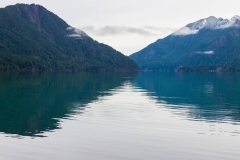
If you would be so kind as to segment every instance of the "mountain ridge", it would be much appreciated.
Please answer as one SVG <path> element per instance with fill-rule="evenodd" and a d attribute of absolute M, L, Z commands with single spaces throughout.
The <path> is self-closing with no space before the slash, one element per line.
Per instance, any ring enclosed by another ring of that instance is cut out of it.
<path fill-rule="evenodd" d="M 184 35 L 195 34 L 199 32 L 199 30 L 206 28 L 209 29 L 223 29 L 233 27 L 240 27 L 240 16 L 236 15 L 229 19 L 217 18 L 213 16 L 209 16 L 208 18 L 201 19 L 195 22 L 189 24 L 173 33 L 171 34 L 174 35 Z"/>
<path fill-rule="evenodd" d="M 179 30 L 162 39 L 159 39 L 155 42 L 151 44 L 139 51 L 129 56 L 136 61 L 142 70 L 149 71 L 172 71 L 176 70 L 195 71 L 223 70 L 230 71 L 239 71 L 240 67 L 240 26 L 237 19 L 233 26 L 218 29 L 214 29 L 204 26 L 200 27 L 196 26 L 197 23 L 205 20 L 203 19 L 189 24 L 184 27 L 189 26 L 190 32 L 186 32 L 183 34 L 173 34 L 175 33 L 179 33 Z M 196 27 L 198 29 L 196 32 Z"/>
<path fill-rule="evenodd" d="M 49 11 L 41 5 L 16 4 L 0 9 L 0 71 L 136 71 L 140 69 L 135 62 L 111 47 L 101 43 L 99 43 L 91 38 L 84 32 L 69 25 L 55 14 Z"/>

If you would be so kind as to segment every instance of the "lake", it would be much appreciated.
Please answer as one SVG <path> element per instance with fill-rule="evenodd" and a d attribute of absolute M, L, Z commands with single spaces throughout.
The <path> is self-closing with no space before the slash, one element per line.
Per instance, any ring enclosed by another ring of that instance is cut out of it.
<path fill-rule="evenodd" d="M 239 160 L 240 156 L 240 74 L 220 73 L 141 73 L 137 74 L 125 73 L 37 73 L 33 74 L 27 73 L 0 73 L 0 159 L 7 160 L 64 160 L 68 159 L 75 160 L 114 160 L 180 160 Z"/>

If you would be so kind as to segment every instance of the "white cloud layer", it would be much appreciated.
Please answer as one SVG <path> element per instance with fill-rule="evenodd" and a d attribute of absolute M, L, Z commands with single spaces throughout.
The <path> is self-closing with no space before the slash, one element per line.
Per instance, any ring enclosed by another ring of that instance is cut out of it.
<path fill-rule="evenodd" d="M 78 39 L 81 39 L 85 37 L 89 37 L 88 36 L 86 33 L 79 29 L 73 27 L 69 27 L 65 29 L 71 32 L 68 36 L 71 37 Z"/>
<path fill-rule="evenodd" d="M 85 32 L 91 37 L 99 42 L 107 44 L 126 55 L 129 55 L 142 49 L 151 43 L 155 42 L 158 39 L 165 37 L 175 31 L 176 29 L 172 28 L 168 28 L 152 26 L 135 27 L 129 26 L 106 26 L 100 27 L 88 26 L 85 26 L 81 27 L 77 27 L 79 28 Z"/>
<path fill-rule="evenodd" d="M 195 30 L 193 30 L 188 27 L 184 27 L 180 29 L 173 33 L 172 35 L 180 35 L 178 36 L 185 35 L 189 35 L 196 34 L 200 31 L 198 30 L 193 29 Z"/>
<path fill-rule="evenodd" d="M 91 33 L 97 36 L 111 36 L 122 35 L 133 34 L 140 35 L 145 37 L 146 36 L 155 36 L 160 34 L 158 33 L 169 32 L 167 33 L 175 31 L 175 29 L 169 28 L 162 28 L 151 26 L 146 26 L 138 28 L 137 27 L 125 26 L 107 26 L 99 27 L 89 26 L 85 26 L 83 27 L 78 27 L 80 28 L 86 32 L 89 33 Z"/>
<path fill-rule="evenodd" d="M 210 55 L 216 53 L 212 50 L 208 51 L 200 52 L 196 52 L 194 53 L 201 54 L 206 54 Z"/>

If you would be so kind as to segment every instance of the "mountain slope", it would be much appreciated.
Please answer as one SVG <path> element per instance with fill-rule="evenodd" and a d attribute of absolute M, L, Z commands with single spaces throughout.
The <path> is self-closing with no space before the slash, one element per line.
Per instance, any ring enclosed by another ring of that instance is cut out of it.
<path fill-rule="evenodd" d="M 160 39 L 138 52 L 131 55 L 130 57 L 138 63 L 140 67 L 144 70 L 153 70 L 157 71 L 181 69 L 192 70 L 214 70 L 222 68 L 223 69 L 231 69 L 237 71 L 240 67 L 240 17 L 236 16 L 229 20 L 220 18 L 212 17 L 211 17 L 197 21 L 197 22 L 189 24 L 177 31 L 163 39 Z"/>
<path fill-rule="evenodd" d="M 31 71 L 36 70 L 53 71 L 51 70 L 60 71 L 68 71 L 72 70 L 77 71 L 123 71 L 138 70 L 139 68 L 135 62 L 107 45 L 101 44 L 94 40 L 82 31 L 74 28 L 70 26 L 56 15 L 43 7 L 38 5 L 33 5 L 17 4 L 15 5 L 0 9 L 0 71 Z"/>

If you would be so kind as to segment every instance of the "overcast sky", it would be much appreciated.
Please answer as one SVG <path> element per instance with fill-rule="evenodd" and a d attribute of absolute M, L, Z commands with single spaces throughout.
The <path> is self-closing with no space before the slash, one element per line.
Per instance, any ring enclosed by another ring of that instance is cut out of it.
<path fill-rule="evenodd" d="M 66 0 L 68 1 L 58 0 L 1 0 L 0 5 L 1 8 L 18 3 L 39 4 L 58 15 L 70 25 L 78 28 L 84 31 L 95 40 L 109 45 L 127 55 L 131 54 L 140 50 L 160 38 L 163 38 L 177 29 L 197 20 L 211 16 L 226 18 L 230 18 L 235 15 L 240 15 L 240 0 L 160 0 Z"/>

